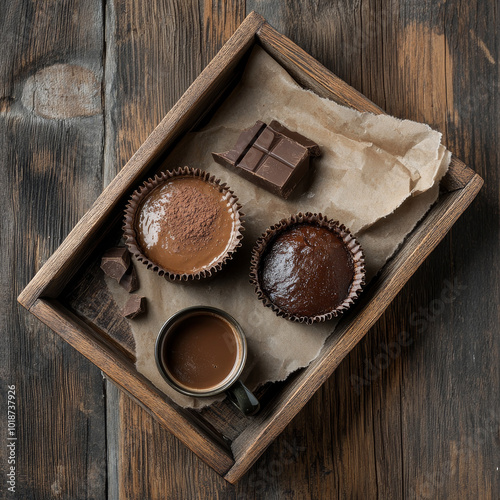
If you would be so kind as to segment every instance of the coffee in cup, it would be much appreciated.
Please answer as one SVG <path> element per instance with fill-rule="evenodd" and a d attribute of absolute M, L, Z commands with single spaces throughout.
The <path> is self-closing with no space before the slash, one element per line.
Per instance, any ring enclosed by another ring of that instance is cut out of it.
<path fill-rule="evenodd" d="M 157 338 L 155 352 L 158 369 L 167 382 L 178 391 L 189 396 L 212 396 L 226 392 L 230 400 L 246 415 L 254 414 L 259 409 L 259 403 L 253 394 L 238 380 L 245 364 L 247 352 L 246 339 L 240 326 L 231 316 L 219 309 L 201 306 L 183 309 L 171 317 L 163 326 Z"/>

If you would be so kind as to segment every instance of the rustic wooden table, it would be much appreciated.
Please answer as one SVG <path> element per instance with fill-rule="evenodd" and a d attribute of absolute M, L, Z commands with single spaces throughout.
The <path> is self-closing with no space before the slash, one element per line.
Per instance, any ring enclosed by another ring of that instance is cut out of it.
<path fill-rule="evenodd" d="M 0 356 L 2 414 L 0 428 L 0 490 L 5 498 L 169 498 L 176 499 L 247 498 L 498 498 L 500 494 L 499 250 L 499 145 L 500 141 L 498 1 L 490 0 L 409 1 L 233 0 L 228 7 L 224 2 L 195 0 L 107 1 L 57 0 L 49 2 L 21 1 L 0 4 L 0 134 L 2 174 L 1 197 L 6 204 L 0 224 L 1 251 L 2 345 Z M 272 25 L 393 116 L 423 121 L 442 132 L 448 148 L 483 177 L 486 182 L 478 198 L 414 276 L 372 330 L 238 484 L 228 484 L 103 377 L 98 369 L 15 303 L 17 296 L 86 210 L 251 10 L 258 10 Z M 16 495 L 8 492 L 7 401 L 9 385 L 15 385 Z M 389 357 L 385 349 L 404 330 L 411 334 L 412 345 Z"/>

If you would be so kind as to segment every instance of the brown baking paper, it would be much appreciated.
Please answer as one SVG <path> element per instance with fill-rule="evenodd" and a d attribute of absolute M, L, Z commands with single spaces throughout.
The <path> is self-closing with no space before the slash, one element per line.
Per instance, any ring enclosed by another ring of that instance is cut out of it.
<path fill-rule="evenodd" d="M 235 317 L 246 333 L 249 351 L 243 378 L 251 389 L 268 381 L 282 381 L 292 372 L 307 365 L 317 356 L 327 337 L 334 330 L 337 320 L 311 325 L 291 322 L 277 316 L 257 300 L 248 278 L 251 250 L 256 240 L 270 225 L 297 212 L 320 212 L 348 227 L 363 246 L 368 280 L 380 269 L 437 198 L 439 181 L 449 166 L 450 154 L 441 144 L 441 135 L 426 125 L 387 116 L 356 112 L 299 87 L 283 68 L 261 49 L 255 48 L 241 81 L 203 130 L 186 135 L 168 157 L 162 168 L 171 169 L 185 165 L 206 170 L 228 184 L 238 197 L 245 215 L 245 229 L 243 244 L 230 264 L 211 280 L 191 283 L 170 283 L 135 261 L 141 285 L 137 293 L 148 297 L 148 314 L 130 322 L 136 345 L 137 369 L 177 403 L 187 407 L 203 407 L 215 399 L 190 398 L 179 394 L 164 382 L 157 370 L 154 359 L 154 343 L 162 324 L 179 309 L 194 305 L 207 305 L 221 308 Z M 227 151 L 233 146 L 241 130 L 249 127 L 259 120 L 269 123 L 273 118 L 318 143 L 322 151 L 322 157 L 314 161 L 316 169 L 304 194 L 286 201 L 269 193 L 214 162 L 210 153 Z M 119 306 L 123 305 L 127 294 L 113 280 L 106 280 Z"/>

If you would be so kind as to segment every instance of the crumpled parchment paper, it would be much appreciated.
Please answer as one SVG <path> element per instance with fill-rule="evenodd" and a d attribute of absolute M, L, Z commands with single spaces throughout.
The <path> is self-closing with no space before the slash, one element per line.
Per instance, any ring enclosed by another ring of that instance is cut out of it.
<path fill-rule="evenodd" d="M 327 337 L 335 328 L 337 320 L 308 326 L 291 322 L 278 317 L 258 301 L 248 280 L 251 250 L 257 238 L 272 224 L 299 211 L 320 212 L 346 225 L 358 238 L 365 252 L 368 281 L 380 269 L 437 198 L 439 181 L 448 168 L 451 155 L 441 143 L 441 134 L 423 124 L 388 116 L 357 112 L 301 88 L 279 64 L 259 47 L 251 55 L 241 81 L 203 130 L 186 135 L 168 157 L 162 168 L 167 169 L 187 165 L 209 171 L 231 187 L 239 198 L 245 215 L 245 230 L 243 244 L 230 264 L 208 281 L 189 283 L 170 283 L 147 269 L 141 263 L 135 262 L 141 285 L 138 293 L 148 298 L 148 313 L 130 322 L 136 345 L 137 369 L 173 400 L 182 406 L 200 408 L 212 402 L 214 398 L 191 398 L 178 393 L 166 384 L 157 370 L 154 358 L 154 343 L 162 324 L 179 309 L 194 305 L 208 305 L 221 308 L 235 317 L 246 333 L 249 351 L 243 379 L 251 389 L 266 382 L 283 380 L 292 372 L 309 364 L 319 353 Z M 269 123 L 273 119 L 319 143 L 322 157 L 315 161 L 316 168 L 304 194 L 286 201 L 259 188 L 213 161 L 210 152 L 225 152 L 233 146 L 241 130 L 249 127 L 259 120 Z M 125 303 L 128 294 L 112 280 L 106 279 L 119 307 Z"/>

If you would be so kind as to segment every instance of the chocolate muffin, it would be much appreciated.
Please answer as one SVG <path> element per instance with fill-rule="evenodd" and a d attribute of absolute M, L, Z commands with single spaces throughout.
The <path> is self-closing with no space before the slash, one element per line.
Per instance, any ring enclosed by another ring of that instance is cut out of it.
<path fill-rule="evenodd" d="M 158 175 L 148 181 L 134 193 L 126 210 L 124 231 L 127 245 L 133 254 L 150 268 L 172 280 L 207 277 L 217 270 L 229 259 L 240 244 L 242 227 L 241 215 L 237 199 L 227 186 L 201 170 L 186 167 Z"/>
<path fill-rule="evenodd" d="M 310 323 L 330 319 L 349 307 L 361 289 L 364 279 L 364 258 L 360 246 L 345 227 L 321 215 L 307 213 L 297 215 L 282 221 L 268 230 L 257 243 L 253 251 L 251 279 L 256 288 L 257 295 L 279 315 L 291 320 Z"/>

